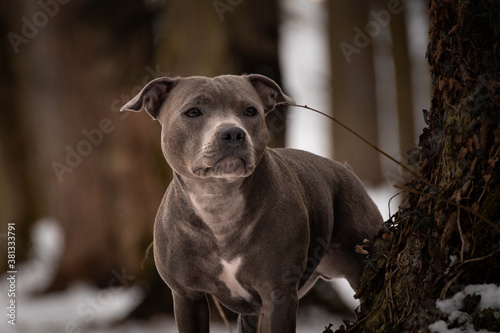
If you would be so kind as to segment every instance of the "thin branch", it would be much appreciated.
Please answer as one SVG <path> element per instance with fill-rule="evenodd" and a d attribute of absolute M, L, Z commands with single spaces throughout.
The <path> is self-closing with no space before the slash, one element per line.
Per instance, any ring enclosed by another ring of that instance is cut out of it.
<path fill-rule="evenodd" d="M 489 254 L 485 256 L 474 258 L 469 259 L 464 261 L 463 262 L 464 265 L 472 262 L 481 261 L 486 259 L 492 256 L 498 252 L 500 251 L 500 248 L 497 248 L 496 250 Z"/>
<path fill-rule="evenodd" d="M 141 269 L 144 269 L 144 265 L 148 258 L 149 254 L 150 251 L 153 245 L 153 241 L 151 241 L 151 242 L 148 246 L 145 252 L 144 258 L 143 259 L 141 263 Z"/>
<path fill-rule="evenodd" d="M 440 294 L 439 300 L 444 300 L 444 298 L 446 295 L 447 290 L 448 290 L 451 285 L 464 271 L 465 270 L 461 270 L 458 274 L 449 281 L 448 282 L 444 287 Z"/>
<path fill-rule="evenodd" d="M 263 307 L 262 307 L 260 312 L 259 315 L 257 325 L 257 333 L 260 333 L 261 332 L 261 328 L 263 315 Z"/>
<path fill-rule="evenodd" d="M 318 110 L 307 106 L 308 105 L 288 104 L 283 104 L 285 105 L 294 106 L 304 108 L 322 115 L 330 119 L 344 128 L 350 132 L 372 148 L 383 155 L 388 158 L 395 163 L 408 172 L 414 177 L 419 180 L 423 182 L 427 185 L 433 188 L 437 189 L 435 185 L 431 184 L 403 163 L 392 156 L 375 145 L 371 143 L 366 139 L 359 134 L 337 119 L 336 118 Z"/>
<path fill-rule="evenodd" d="M 460 219 L 460 209 L 458 209 L 457 214 L 457 218 L 456 220 L 459 234 L 461 242 L 460 261 L 462 263 L 464 262 L 464 258 L 465 242 L 461 226 Z M 458 205 L 458 202 L 457 203 Z"/>
<path fill-rule="evenodd" d="M 230 333 L 232 333 L 231 325 L 230 324 L 219 302 L 214 295 L 211 295 L 213 301 L 218 311 L 218 312 L 227 328 L 229 332 Z"/>

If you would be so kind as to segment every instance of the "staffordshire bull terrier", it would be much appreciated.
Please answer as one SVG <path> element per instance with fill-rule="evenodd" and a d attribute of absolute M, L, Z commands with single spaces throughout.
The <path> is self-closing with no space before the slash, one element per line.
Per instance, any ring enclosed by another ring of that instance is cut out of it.
<path fill-rule="evenodd" d="M 382 225 L 381 214 L 350 167 L 307 152 L 293 149 L 272 149 L 267 147 L 269 136 L 264 117 L 279 104 L 294 104 L 293 100 L 284 94 L 278 85 L 266 76 L 254 75 L 226 75 L 215 77 L 158 78 L 147 84 L 142 91 L 120 110 L 140 112 L 143 108 L 162 125 L 161 145 L 164 155 L 174 174 L 157 214 L 154 229 L 154 257 L 158 271 L 173 293 L 176 323 L 180 333 L 209 332 L 209 308 L 206 297 L 209 293 L 228 308 L 240 314 L 238 320 L 238 332 L 256 332 L 260 314 L 260 333 L 295 332 L 298 301 L 314 284 L 319 277 L 326 279 L 344 276 L 356 290 L 362 270 L 362 256 L 355 251 L 355 246 L 374 236 Z"/>

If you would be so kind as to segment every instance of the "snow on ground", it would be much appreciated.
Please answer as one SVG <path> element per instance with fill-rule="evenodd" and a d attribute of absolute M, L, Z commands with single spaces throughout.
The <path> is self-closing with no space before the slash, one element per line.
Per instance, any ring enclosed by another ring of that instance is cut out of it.
<path fill-rule="evenodd" d="M 483 285 L 469 285 L 463 290 L 459 292 L 449 299 L 436 302 L 436 306 L 441 313 L 447 317 L 447 321 L 441 320 L 434 323 L 429 326 L 430 332 L 439 333 L 462 333 L 460 332 L 473 333 L 477 332 L 484 333 L 489 333 L 490 331 L 484 330 L 476 331 L 470 314 L 464 311 L 464 301 L 467 296 L 480 296 L 480 302 L 474 310 L 474 314 L 489 308 L 496 310 L 495 317 L 500 321 L 500 286 L 492 284 L 485 284 Z M 450 329 L 447 327 L 455 322 L 461 325 L 459 328 L 452 328 Z"/>

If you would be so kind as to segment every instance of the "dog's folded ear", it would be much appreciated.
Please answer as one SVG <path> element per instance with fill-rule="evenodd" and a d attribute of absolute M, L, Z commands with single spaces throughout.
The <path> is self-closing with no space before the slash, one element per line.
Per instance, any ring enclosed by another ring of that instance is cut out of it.
<path fill-rule="evenodd" d="M 120 109 L 120 111 L 127 111 L 140 112 L 143 108 L 150 114 L 153 119 L 157 119 L 160 111 L 161 106 L 167 95 L 175 83 L 176 79 L 166 77 L 162 77 L 153 80 L 146 85 L 140 92 Z"/>
<path fill-rule="evenodd" d="M 284 104 L 285 105 L 296 105 L 293 99 L 284 94 L 279 86 L 276 82 L 269 78 L 265 76 L 257 74 L 247 75 L 247 78 L 253 86 L 256 91 L 260 97 L 263 103 L 266 113 L 272 111 L 276 105 Z"/>

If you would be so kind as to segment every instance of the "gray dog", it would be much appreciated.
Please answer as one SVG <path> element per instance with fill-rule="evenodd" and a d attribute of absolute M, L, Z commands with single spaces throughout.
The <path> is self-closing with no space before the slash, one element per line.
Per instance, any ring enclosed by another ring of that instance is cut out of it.
<path fill-rule="evenodd" d="M 355 246 L 374 236 L 383 223 L 380 213 L 351 169 L 342 164 L 302 151 L 291 149 L 271 149 L 266 146 L 269 136 L 264 117 L 279 104 L 295 104 L 272 79 L 260 75 L 224 76 L 213 77 L 159 78 L 152 81 L 120 110 L 138 112 L 144 109 L 162 124 L 161 144 L 164 155 L 174 174 L 157 214 L 154 231 L 154 257 L 159 273 L 173 292 L 176 323 L 180 333 L 209 332 L 209 310 L 206 295 L 211 294 L 229 309 L 239 313 L 238 332 L 255 332 L 260 314 L 262 333 L 295 332 L 298 301 L 314 284 L 318 278 L 345 277 L 355 290 L 358 285 L 362 269 L 362 256 L 355 251 Z"/>

